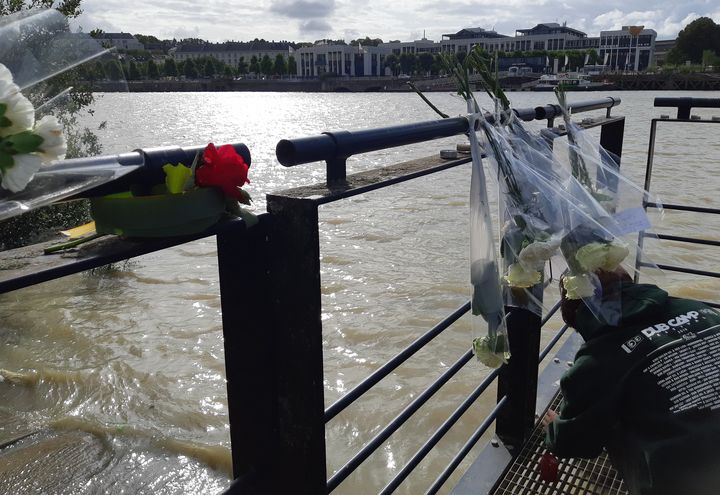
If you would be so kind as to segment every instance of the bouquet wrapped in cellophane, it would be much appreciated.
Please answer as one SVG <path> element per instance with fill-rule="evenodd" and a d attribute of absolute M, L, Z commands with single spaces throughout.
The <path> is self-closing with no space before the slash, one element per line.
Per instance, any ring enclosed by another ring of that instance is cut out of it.
<path fill-rule="evenodd" d="M 620 310 L 602 294 L 596 271 L 615 271 L 622 263 L 630 272 L 634 270 L 626 260 L 632 250 L 639 250 L 637 244 L 622 237 L 651 226 L 641 203 L 649 198 L 647 192 L 620 175 L 617 158 L 602 148 L 582 129 L 573 123 L 563 93 L 560 98 L 569 138 L 567 163 L 553 151 L 553 147 L 544 135 L 527 130 L 510 107 L 510 103 L 497 84 L 498 78 L 489 68 L 491 62 L 479 49 L 475 49 L 460 63 L 445 56 L 445 67 L 458 83 L 458 93 L 466 100 L 470 127 L 469 136 L 473 161 L 470 204 L 472 313 L 482 319 L 473 318 L 473 349 L 480 362 L 496 368 L 510 359 L 510 348 L 505 325 L 505 307 L 518 307 L 543 315 L 542 296 L 545 267 L 550 260 L 566 268 L 563 276 L 567 297 L 582 299 L 599 319 L 612 323 L 617 320 Z M 493 240 L 486 184 L 481 159 L 484 150 L 490 177 L 496 178 L 499 193 L 500 245 L 500 262 Z M 482 84 L 491 98 L 493 109 L 482 113 L 470 88 L 469 75 L 471 71 L 479 73 Z M 487 323 L 483 334 L 482 320 Z"/>

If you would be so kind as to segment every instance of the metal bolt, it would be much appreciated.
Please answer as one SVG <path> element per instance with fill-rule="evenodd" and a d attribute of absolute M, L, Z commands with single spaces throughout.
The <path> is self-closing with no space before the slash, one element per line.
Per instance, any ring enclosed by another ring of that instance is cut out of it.
<path fill-rule="evenodd" d="M 691 115 L 690 119 L 693 120 L 701 120 L 701 117 L 697 115 Z"/>
<path fill-rule="evenodd" d="M 554 363 L 558 364 L 560 363 L 560 359 L 556 357 L 555 359 L 554 357 Z"/>
<path fill-rule="evenodd" d="M 572 361 L 567 361 L 566 363 L 568 366 L 572 366 L 573 364 L 573 362 Z"/>
<path fill-rule="evenodd" d="M 491 441 L 491 445 L 496 448 L 499 447 L 499 442 L 497 438 L 492 438 Z"/>
<path fill-rule="evenodd" d="M 659 117 L 662 119 L 668 119 L 670 118 L 669 115 L 665 114 L 663 114 Z"/>

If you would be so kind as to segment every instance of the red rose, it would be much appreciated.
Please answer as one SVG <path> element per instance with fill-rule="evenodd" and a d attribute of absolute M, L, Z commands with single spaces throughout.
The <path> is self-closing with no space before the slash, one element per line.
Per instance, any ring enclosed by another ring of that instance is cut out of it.
<path fill-rule="evenodd" d="M 209 143 L 204 151 L 202 165 L 196 170 L 195 179 L 197 185 L 202 187 L 211 186 L 220 187 L 226 195 L 239 200 L 244 199 L 240 189 L 244 184 L 249 183 L 248 176 L 249 167 L 231 145 L 224 145 L 216 148 L 213 143 Z"/>
<path fill-rule="evenodd" d="M 548 452 L 544 453 L 539 462 L 540 470 L 540 480 L 548 482 L 556 482 L 558 479 L 558 474 L 559 460 L 552 454 Z"/>

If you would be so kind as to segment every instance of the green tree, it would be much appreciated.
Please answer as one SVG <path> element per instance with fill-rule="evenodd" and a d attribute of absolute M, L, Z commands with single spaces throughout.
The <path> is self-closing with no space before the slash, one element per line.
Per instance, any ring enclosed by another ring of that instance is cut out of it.
<path fill-rule="evenodd" d="M 417 65 L 418 69 L 427 75 L 427 73 L 431 72 L 434 62 L 434 58 L 432 54 L 428 52 L 423 52 L 417 55 Z"/>
<path fill-rule="evenodd" d="M 79 16 L 82 12 L 80 5 L 82 0 L 0 0 L 0 17 L 24 10 L 39 8 L 55 8 L 67 17 L 72 18 Z"/>
<path fill-rule="evenodd" d="M 260 73 L 260 67 L 259 62 L 257 56 L 253 55 L 250 60 L 249 69 L 250 73 L 252 73 L 256 74 Z"/>
<path fill-rule="evenodd" d="M 106 63 L 105 72 L 111 81 L 119 81 L 124 79 L 124 74 L 120 64 L 117 59 L 112 59 Z"/>
<path fill-rule="evenodd" d="M 716 53 L 720 53 L 720 25 L 716 24 L 710 17 L 700 17 L 689 24 L 679 32 L 675 46 L 668 54 L 668 62 L 675 64 L 681 64 L 687 61 L 698 64 L 702 62 L 703 50 L 712 50 Z"/>
<path fill-rule="evenodd" d="M 361 38 L 351 41 L 350 44 L 352 46 L 377 46 L 383 42 L 381 38 L 376 38 L 372 39 L 367 36 L 365 38 Z"/>
<path fill-rule="evenodd" d="M 275 58 L 273 70 L 274 70 L 274 73 L 281 76 L 286 74 L 288 72 L 288 68 L 287 63 L 285 59 L 282 54 L 277 54 Z"/>
<path fill-rule="evenodd" d="M 238 74 L 243 75 L 248 73 L 248 65 L 243 56 L 242 55 L 239 59 L 237 66 L 237 70 Z"/>
<path fill-rule="evenodd" d="M 385 57 L 384 63 L 384 67 L 390 68 L 393 75 L 397 75 L 398 65 L 399 67 L 399 61 L 397 55 L 391 53 Z"/>
<path fill-rule="evenodd" d="M 269 56 L 267 54 L 262 57 L 262 58 L 260 62 L 260 72 L 265 75 L 269 77 L 272 73 L 273 69 L 273 63 Z"/>
<path fill-rule="evenodd" d="M 409 75 L 413 74 L 416 64 L 416 57 L 414 53 L 402 53 L 399 57 L 399 63 L 402 73 Z"/>
<path fill-rule="evenodd" d="M 216 74 L 216 67 L 211 58 L 207 58 L 203 66 L 203 75 L 206 77 L 214 77 Z"/>
<path fill-rule="evenodd" d="M 190 79 L 198 78 L 198 73 L 195 62 L 190 58 L 185 61 L 184 66 L 183 72 L 186 77 Z"/>
<path fill-rule="evenodd" d="M 229 65 L 225 65 L 223 71 L 223 77 L 227 78 L 231 78 L 234 76 L 234 72 L 232 67 Z"/>
<path fill-rule="evenodd" d="M 173 58 L 166 58 L 164 62 L 164 71 L 165 76 L 172 77 L 177 77 L 178 71 L 177 64 Z"/>
<path fill-rule="evenodd" d="M 129 62 L 128 69 L 128 80 L 133 80 L 133 81 L 141 79 L 142 77 L 141 73 L 137 64 L 134 60 Z"/>
<path fill-rule="evenodd" d="M 147 77 L 150 79 L 158 79 L 160 74 L 159 75 L 159 70 L 157 65 L 154 60 L 153 61 L 152 59 L 148 61 L 147 66 Z"/>
<path fill-rule="evenodd" d="M 288 73 L 291 75 L 297 75 L 297 63 L 295 57 L 291 55 L 291 56 L 288 57 L 288 63 L 287 61 L 288 69 Z"/>

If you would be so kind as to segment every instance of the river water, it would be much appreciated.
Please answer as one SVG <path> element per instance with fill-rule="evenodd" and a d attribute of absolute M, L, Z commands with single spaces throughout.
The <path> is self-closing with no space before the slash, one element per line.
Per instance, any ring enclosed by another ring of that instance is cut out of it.
<path fill-rule="evenodd" d="M 72 489 L 80 493 L 218 493 L 228 482 L 230 461 L 220 303 L 214 238 L 210 238 L 139 258 L 109 268 L 81 274 L 0 296 L 0 367 L 9 378 L 0 383 L 0 413 L 9 418 L 4 430 L 46 427 L 95 432 L 107 439 L 98 472 L 86 483 Z M 469 165 L 323 207 L 320 212 L 325 380 L 325 400 L 328 406 L 468 298 L 468 223 Z M 324 163 L 286 169 L 275 160 L 274 149 L 279 139 L 314 135 L 324 131 L 368 128 L 435 119 L 435 115 L 415 94 L 198 93 L 112 94 L 98 95 L 90 125 L 108 121 L 105 129 L 97 132 L 107 154 L 151 146 L 244 142 L 254 155 L 248 187 L 257 213 L 265 210 L 265 193 L 324 180 Z M 328 472 L 333 473 L 468 348 L 472 337 L 469 322 L 463 319 L 327 426 Z M 718 207 L 720 144 L 716 125 L 674 126 L 661 127 L 653 188 L 666 203 L 688 203 Z M 377 493 L 489 371 L 473 362 L 364 464 L 335 493 Z M 622 169 L 642 185 L 651 118 L 670 111 L 651 107 L 656 92 L 611 92 L 623 102 L 612 113 L 627 116 Z M 411 495 L 425 490 L 494 405 L 492 390 L 480 400 L 397 492 Z M 349 173 L 436 153 L 463 140 L 454 138 L 355 157 L 349 161 Z M 653 261 L 718 270 L 717 255 L 707 248 L 669 243 L 650 245 L 646 248 Z M 663 231 L 720 240 L 720 222 L 667 211 L 662 220 Z M 675 294 L 717 301 L 718 281 L 667 274 L 655 280 Z M 527 107 L 553 102 L 549 93 L 510 93 L 514 107 Z M 464 104 L 453 95 L 434 93 L 429 98 L 449 114 L 462 114 Z M 674 92 L 672 96 L 720 97 L 720 93 Z M 542 333 L 546 343 L 560 324 L 555 318 Z M 571 102 L 604 97 L 594 93 L 571 94 Z M 548 300 L 558 297 L 555 288 L 549 288 Z M 714 113 L 697 111 L 706 118 Z"/>

